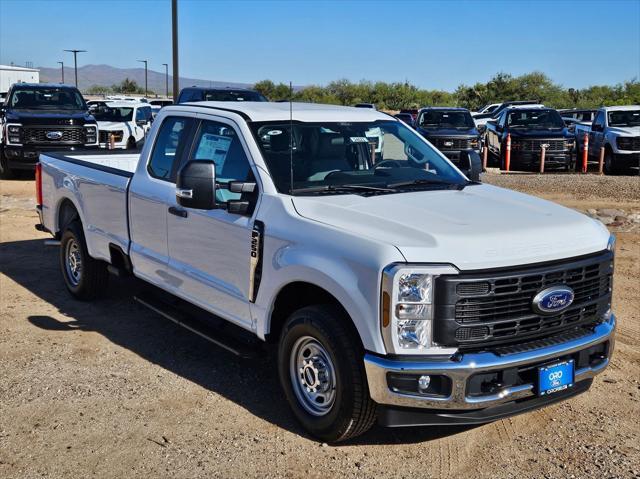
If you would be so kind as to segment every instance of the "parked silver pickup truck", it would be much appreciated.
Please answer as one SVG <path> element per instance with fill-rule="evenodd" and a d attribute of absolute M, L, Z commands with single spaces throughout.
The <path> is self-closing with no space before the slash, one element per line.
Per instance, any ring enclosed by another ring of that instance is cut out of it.
<path fill-rule="evenodd" d="M 293 412 L 307 430 L 326 441 L 339 441 L 365 432 L 376 420 L 386 426 L 482 423 L 541 407 L 589 390 L 594 377 L 607 367 L 613 350 L 615 318 L 611 311 L 614 239 L 601 223 L 577 212 L 537 198 L 479 183 L 480 163 L 477 153 L 461 154 L 457 168 L 417 132 L 396 119 L 375 110 L 310 104 L 201 102 L 162 108 L 140 155 L 42 154 L 37 171 L 39 226 L 60 241 L 60 266 L 68 290 L 80 300 L 91 300 L 104 291 L 109 273 L 135 276 L 154 287 L 138 301 L 234 353 L 248 355 L 252 345 L 243 339 L 277 344 L 280 381 Z"/>

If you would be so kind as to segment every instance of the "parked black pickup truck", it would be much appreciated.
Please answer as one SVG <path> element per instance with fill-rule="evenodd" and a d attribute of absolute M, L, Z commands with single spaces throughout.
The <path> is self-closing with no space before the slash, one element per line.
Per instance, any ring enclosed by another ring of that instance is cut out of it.
<path fill-rule="evenodd" d="M 0 107 L 0 128 L 2 132 L 0 146 L 0 178 L 11 178 L 16 169 L 34 169 L 41 151 L 85 149 L 98 146 L 98 129 L 96 121 L 89 113 L 87 106 L 80 92 L 75 87 L 57 84 L 36 84 L 16 83 L 11 86 L 4 103 Z"/>
<path fill-rule="evenodd" d="M 478 153 L 481 148 L 481 138 L 469 110 L 463 108 L 443 107 L 429 107 L 419 110 L 416 127 L 419 133 L 423 136 L 447 157 L 453 160 L 459 159 L 462 151 L 474 150 Z"/>
<path fill-rule="evenodd" d="M 496 163 L 505 170 L 505 158 L 507 135 L 511 136 L 510 170 L 523 169 L 527 170 L 539 168 L 542 146 L 545 145 L 545 168 L 570 170 L 573 166 L 575 141 L 558 112 L 554 109 L 541 107 L 533 108 L 520 107 L 505 109 L 497 119 L 487 123 L 485 141 L 488 147 L 492 163 Z"/>

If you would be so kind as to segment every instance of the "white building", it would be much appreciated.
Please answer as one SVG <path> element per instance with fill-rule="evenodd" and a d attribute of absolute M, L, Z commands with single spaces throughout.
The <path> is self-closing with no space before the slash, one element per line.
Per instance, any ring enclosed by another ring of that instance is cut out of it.
<path fill-rule="evenodd" d="M 19 66 L 0 65 L 0 93 L 7 92 L 10 86 L 14 83 L 39 83 L 39 70 L 31 68 L 17 67 Z"/>

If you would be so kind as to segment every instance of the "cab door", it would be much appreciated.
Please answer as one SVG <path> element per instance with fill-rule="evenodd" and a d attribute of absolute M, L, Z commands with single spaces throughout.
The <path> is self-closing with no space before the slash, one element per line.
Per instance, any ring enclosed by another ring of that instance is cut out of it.
<path fill-rule="evenodd" d="M 188 149 L 196 116 L 166 116 L 156 136 L 155 143 L 147 157 L 141 158 L 137 170 L 132 179 L 129 191 L 129 218 L 131 242 L 130 256 L 137 275 L 161 287 L 165 287 L 169 282 L 167 267 L 169 259 L 167 237 L 167 205 L 175 196 L 175 182 L 176 172 L 183 156 Z"/>
<path fill-rule="evenodd" d="M 604 133 L 605 127 L 605 111 L 598 111 L 594 120 L 592 126 L 591 130 L 589 134 L 589 156 L 598 156 L 600 151 L 601 146 L 603 146 Z"/>
<path fill-rule="evenodd" d="M 253 221 L 251 214 L 243 215 L 230 213 L 224 209 L 200 210 L 178 206 L 174 195 L 170 205 L 175 213 L 168 215 L 169 273 L 172 283 L 176 285 L 175 294 L 205 309 L 248 328 L 251 326 L 250 305 L 250 269 L 251 240 Z M 216 183 L 233 181 L 256 181 L 249 161 L 246 146 L 233 123 L 222 118 L 218 121 L 202 120 L 197 128 L 190 154 L 184 161 L 214 160 L 216 167 Z M 247 199 L 238 193 L 231 193 L 227 190 L 217 188 L 216 201 L 220 204 L 232 199 Z"/>

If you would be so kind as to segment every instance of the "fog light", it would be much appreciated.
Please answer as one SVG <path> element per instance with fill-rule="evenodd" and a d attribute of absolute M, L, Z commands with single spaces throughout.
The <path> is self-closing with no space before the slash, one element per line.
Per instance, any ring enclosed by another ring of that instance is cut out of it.
<path fill-rule="evenodd" d="M 421 392 L 422 392 L 428 389 L 431 382 L 431 377 L 428 375 L 423 375 L 419 377 L 418 382 L 418 387 Z"/>

